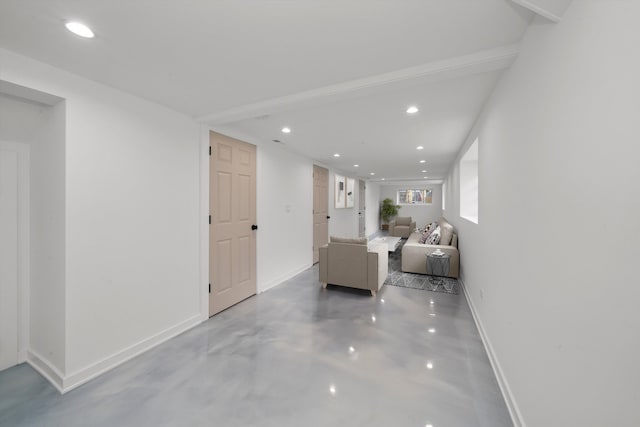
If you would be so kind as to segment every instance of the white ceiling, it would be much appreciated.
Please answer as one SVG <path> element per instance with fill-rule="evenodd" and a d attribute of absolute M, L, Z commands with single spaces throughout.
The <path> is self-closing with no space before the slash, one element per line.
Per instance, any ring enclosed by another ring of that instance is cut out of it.
<path fill-rule="evenodd" d="M 425 157 L 430 178 L 442 178 L 493 88 L 501 70 L 513 60 L 519 42 L 533 14 L 509 0 L 260 0 L 136 0 L 115 2 L 100 0 L 1 0 L 0 5 L 0 46 L 167 106 L 201 120 L 251 135 L 259 140 L 281 139 L 289 148 L 337 168 L 351 171 L 353 162 L 361 163 L 360 171 L 374 171 L 378 179 L 423 178 L 416 160 Z M 63 25 L 67 20 L 79 20 L 91 26 L 97 37 L 87 41 L 67 32 Z M 410 118 L 403 112 L 409 104 L 418 104 L 422 111 Z M 294 130 L 289 136 L 278 132 L 284 123 Z M 426 148 L 420 156 L 415 149 L 418 144 Z M 338 160 L 331 157 L 335 151 L 342 155 Z"/>

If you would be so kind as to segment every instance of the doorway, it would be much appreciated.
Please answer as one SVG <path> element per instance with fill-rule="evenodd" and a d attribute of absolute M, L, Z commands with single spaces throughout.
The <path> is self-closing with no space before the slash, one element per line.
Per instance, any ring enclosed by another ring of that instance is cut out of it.
<path fill-rule="evenodd" d="M 359 179 L 359 199 L 358 210 L 359 232 L 359 237 L 366 237 L 366 186 L 365 181 Z"/>
<path fill-rule="evenodd" d="M 210 282 L 209 305 L 209 316 L 213 316 L 223 310 L 251 296 L 256 294 L 256 146 L 210 131 L 210 201 L 209 276 Z"/>
<path fill-rule="evenodd" d="M 0 308 L 0 371 L 23 362 L 26 357 L 28 305 L 29 255 L 29 145 L 0 141 L 0 237 Z"/>
<path fill-rule="evenodd" d="M 325 168 L 315 165 L 313 167 L 313 256 L 313 264 L 319 262 L 319 248 L 328 243 L 328 219 L 329 221 L 328 208 L 329 171 Z"/>

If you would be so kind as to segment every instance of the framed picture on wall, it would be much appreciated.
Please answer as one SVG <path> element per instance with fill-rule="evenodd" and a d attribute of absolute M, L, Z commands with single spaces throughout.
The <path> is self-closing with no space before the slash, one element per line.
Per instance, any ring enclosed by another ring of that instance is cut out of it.
<path fill-rule="evenodd" d="M 353 208 L 355 205 L 355 179 L 351 178 L 346 178 L 346 207 L 349 208 Z"/>
<path fill-rule="evenodd" d="M 340 208 L 345 208 L 346 192 L 346 186 L 345 177 L 337 174 L 335 174 L 335 208 L 339 209 Z"/>

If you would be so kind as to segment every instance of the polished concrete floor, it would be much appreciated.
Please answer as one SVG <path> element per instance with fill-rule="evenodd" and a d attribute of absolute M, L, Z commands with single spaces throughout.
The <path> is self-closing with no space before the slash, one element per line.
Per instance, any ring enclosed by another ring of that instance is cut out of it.
<path fill-rule="evenodd" d="M 63 396 L 25 364 L 0 372 L 0 426 L 119 426 L 371 426 L 496 427 L 512 425 L 508 412 L 464 296 L 387 286 L 374 299 L 369 293 L 331 286 L 323 290 L 317 280 L 317 268 L 311 268 L 285 283 L 239 304 L 185 333 Z"/>

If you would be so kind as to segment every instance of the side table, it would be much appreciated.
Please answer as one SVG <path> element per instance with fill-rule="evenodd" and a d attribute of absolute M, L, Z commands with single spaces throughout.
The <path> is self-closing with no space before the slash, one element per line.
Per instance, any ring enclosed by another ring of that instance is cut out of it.
<path fill-rule="evenodd" d="M 448 276 L 450 268 L 450 256 L 446 254 L 439 255 L 429 254 L 427 256 L 427 271 L 430 276 Z M 429 280 L 432 284 L 439 285 L 444 285 L 445 281 L 442 279 L 430 277 Z"/>

